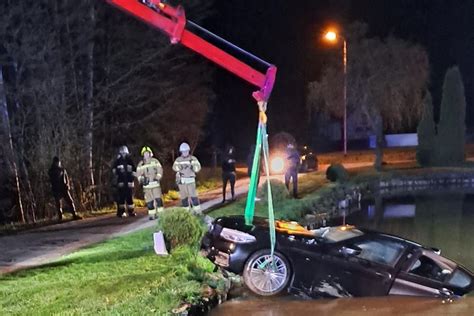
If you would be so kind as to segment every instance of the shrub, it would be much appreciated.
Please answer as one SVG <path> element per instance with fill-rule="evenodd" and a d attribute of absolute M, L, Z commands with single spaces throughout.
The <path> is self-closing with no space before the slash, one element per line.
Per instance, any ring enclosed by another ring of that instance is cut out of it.
<path fill-rule="evenodd" d="M 133 202 L 136 208 L 137 207 L 146 207 L 146 203 L 143 199 L 139 199 L 135 198 L 134 197 Z"/>
<path fill-rule="evenodd" d="M 447 70 L 444 81 L 442 100 L 440 110 L 440 117 L 438 127 L 438 140 L 436 160 L 436 164 L 445 166 L 448 165 L 457 165 L 465 161 L 465 133 L 466 127 L 465 123 L 466 115 L 466 104 L 464 86 L 460 72 L 458 67 L 454 67 Z"/>
<path fill-rule="evenodd" d="M 169 190 L 167 193 L 163 194 L 163 198 L 165 202 L 173 201 L 181 199 L 178 191 L 174 190 Z"/>
<path fill-rule="evenodd" d="M 347 171 L 342 164 L 331 164 L 328 168 L 326 172 L 326 177 L 329 181 L 334 182 L 338 181 L 339 182 L 343 182 L 347 180 L 348 180 L 349 176 Z"/>
<path fill-rule="evenodd" d="M 172 248 L 182 245 L 187 245 L 193 247 L 197 247 L 199 244 L 206 230 L 206 227 L 200 219 L 190 213 L 187 209 L 179 207 L 166 209 L 160 216 L 158 223 L 158 229 L 162 231 L 167 241 Z"/>
<path fill-rule="evenodd" d="M 272 193 L 272 197 L 274 202 L 280 202 L 285 200 L 289 198 L 289 193 L 284 183 L 280 181 L 275 179 L 271 179 L 270 182 Z M 268 201 L 267 181 L 260 187 L 259 191 L 259 195 L 262 199 L 264 202 Z"/>
<path fill-rule="evenodd" d="M 416 152 L 416 158 L 418 163 L 422 166 L 428 166 L 432 165 L 435 153 L 436 133 L 436 128 L 434 120 L 433 111 L 432 99 L 429 91 L 424 98 L 424 111 L 421 119 L 419 123 L 417 128 L 418 140 L 418 144 Z"/>

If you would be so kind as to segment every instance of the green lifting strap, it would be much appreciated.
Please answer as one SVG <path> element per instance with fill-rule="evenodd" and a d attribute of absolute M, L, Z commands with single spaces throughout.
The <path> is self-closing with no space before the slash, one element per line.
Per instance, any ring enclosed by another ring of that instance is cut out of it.
<path fill-rule="evenodd" d="M 261 150 L 263 146 L 264 165 L 267 180 L 268 212 L 269 230 L 270 234 L 271 248 L 271 255 L 273 259 L 276 237 L 273 203 L 269 173 L 269 148 L 265 124 L 259 123 L 258 127 L 256 143 L 251 173 L 251 177 L 246 204 L 245 213 L 245 220 L 247 225 L 252 225 L 255 208 L 255 199 L 258 187 L 257 186 L 260 164 Z"/>
<path fill-rule="evenodd" d="M 260 165 L 260 155 L 262 140 L 261 133 L 262 135 L 262 124 L 259 123 L 257 133 L 256 145 L 255 147 L 253 160 L 251 172 L 251 176 L 247 198 L 245 212 L 245 219 L 246 225 L 253 225 L 253 220 L 255 208 L 255 199 L 258 187 L 257 182 L 258 184 L 258 180 Z"/>

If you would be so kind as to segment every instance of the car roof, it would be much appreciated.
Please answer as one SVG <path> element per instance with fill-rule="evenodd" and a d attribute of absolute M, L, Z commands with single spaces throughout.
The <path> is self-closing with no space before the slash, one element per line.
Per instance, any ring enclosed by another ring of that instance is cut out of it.
<path fill-rule="evenodd" d="M 354 238 L 364 235 L 368 237 L 381 237 L 408 244 L 415 247 L 419 247 L 430 250 L 430 248 L 422 246 L 422 245 L 413 241 L 398 236 L 377 231 L 365 228 L 363 228 L 351 225 L 344 225 L 342 226 L 333 226 L 323 227 L 319 229 L 325 229 L 329 228 L 336 230 L 344 231 L 347 233 L 338 233 L 338 235 L 333 235 L 333 238 L 326 238 L 322 237 L 322 231 L 318 234 L 317 230 L 306 231 L 309 232 L 315 232 L 314 237 L 331 242 L 337 242 Z M 249 226 L 245 225 L 245 220 L 243 215 L 236 215 L 234 216 L 218 217 L 216 220 L 222 223 L 226 226 L 232 226 L 232 228 L 237 229 L 248 230 L 242 228 L 246 227 L 249 228 Z M 253 225 L 262 229 L 268 230 L 268 218 L 260 217 L 255 216 L 253 221 Z M 291 231 L 279 230 L 277 228 L 277 233 L 284 235 L 288 235 L 299 234 L 294 231 L 290 230 Z M 286 222 L 277 220 L 276 222 Z M 294 222 L 286 221 L 289 223 L 296 223 Z M 228 225 L 231 223 L 235 225 Z M 306 234 L 302 234 L 304 235 L 309 236 Z"/>

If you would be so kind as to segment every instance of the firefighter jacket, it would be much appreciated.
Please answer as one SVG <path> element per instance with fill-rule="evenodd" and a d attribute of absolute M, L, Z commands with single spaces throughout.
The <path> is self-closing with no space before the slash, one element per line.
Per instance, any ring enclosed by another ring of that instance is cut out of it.
<path fill-rule="evenodd" d="M 136 168 L 130 156 L 128 155 L 123 156 L 119 155 L 115 161 L 113 166 L 112 171 L 114 177 L 114 181 L 117 187 L 130 187 L 130 188 L 134 186 L 134 181 Z"/>
<path fill-rule="evenodd" d="M 201 169 L 201 165 L 197 158 L 191 155 L 185 157 L 181 156 L 176 159 L 174 163 L 172 168 L 177 174 L 177 178 L 176 180 L 178 184 L 183 184 L 194 183 L 196 175 Z"/>
<path fill-rule="evenodd" d="M 163 169 L 161 164 L 158 159 L 153 157 L 146 161 L 144 160 L 140 161 L 137 167 L 137 175 L 139 182 L 143 184 L 143 189 L 150 189 L 160 187 L 160 180 L 163 174 Z"/>

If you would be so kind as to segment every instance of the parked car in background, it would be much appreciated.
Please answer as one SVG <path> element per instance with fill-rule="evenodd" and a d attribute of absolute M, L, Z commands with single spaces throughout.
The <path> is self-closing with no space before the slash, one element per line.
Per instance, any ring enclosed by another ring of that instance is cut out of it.
<path fill-rule="evenodd" d="M 308 146 L 303 146 L 298 150 L 300 154 L 300 163 L 299 172 L 318 171 L 318 161 L 316 156 L 312 150 Z M 278 149 L 270 152 L 270 174 L 284 174 L 286 170 L 286 153 L 284 149 Z"/>
<path fill-rule="evenodd" d="M 303 146 L 300 150 L 300 172 L 317 171 L 318 169 L 318 160 L 316 155 L 313 150 L 309 147 L 307 146 Z"/>
<path fill-rule="evenodd" d="M 345 297 L 403 295 L 423 296 L 449 298 L 462 296 L 473 289 L 473 273 L 462 266 L 440 255 L 439 251 L 399 237 L 352 226 L 325 227 L 314 230 L 308 230 L 294 222 L 276 221 L 276 244 L 274 253 L 271 257 L 268 219 L 256 218 L 253 225 L 246 225 L 242 216 L 216 218 L 202 242 L 202 249 L 210 260 L 225 270 L 242 275 L 245 284 L 254 293 L 264 296 L 276 295 L 288 291 L 302 294 L 309 297 Z"/>

